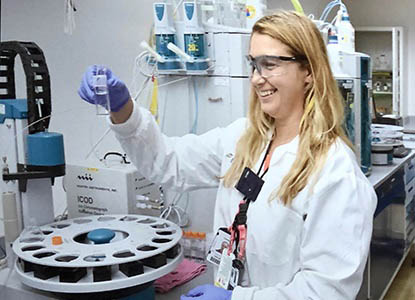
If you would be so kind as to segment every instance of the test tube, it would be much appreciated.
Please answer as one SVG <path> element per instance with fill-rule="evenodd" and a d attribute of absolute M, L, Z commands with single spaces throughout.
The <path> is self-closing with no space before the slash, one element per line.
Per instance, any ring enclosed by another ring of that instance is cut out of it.
<path fill-rule="evenodd" d="M 97 74 L 93 76 L 93 83 L 94 91 L 96 95 L 101 96 L 98 98 L 100 98 L 96 104 L 95 102 L 96 108 L 96 114 L 99 115 L 108 115 L 110 110 L 110 102 L 107 83 L 106 69 L 104 68 L 98 68 L 97 73 Z"/>

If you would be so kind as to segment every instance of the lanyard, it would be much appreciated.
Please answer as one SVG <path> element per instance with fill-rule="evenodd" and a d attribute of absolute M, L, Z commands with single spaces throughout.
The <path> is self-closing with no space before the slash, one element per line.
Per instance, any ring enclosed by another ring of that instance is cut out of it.
<path fill-rule="evenodd" d="M 228 255 L 231 254 L 234 242 L 236 246 L 234 255 L 241 261 L 245 258 L 246 239 L 247 233 L 247 212 L 251 201 L 245 197 L 241 200 L 239 206 L 239 210 L 236 215 L 233 223 L 229 229 L 231 236 L 228 251 Z M 269 151 L 272 143 L 270 142 L 260 166 L 257 175 L 262 179 L 267 172 L 268 171 L 271 158 Z M 262 167 L 264 167 L 264 170 L 261 176 L 258 175 L 261 171 Z"/>

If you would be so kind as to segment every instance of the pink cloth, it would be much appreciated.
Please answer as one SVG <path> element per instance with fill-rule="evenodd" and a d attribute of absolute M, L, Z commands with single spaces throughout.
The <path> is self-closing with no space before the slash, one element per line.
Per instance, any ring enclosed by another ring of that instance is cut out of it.
<path fill-rule="evenodd" d="M 206 265 L 191 261 L 187 259 L 183 259 L 183 260 L 174 271 L 171 272 L 156 280 L 154 286 L 157 292 L 161 293 L 165 293 L 177 286 L 185 283 L 189 281 L 203 273 L 206 269 Z"/>

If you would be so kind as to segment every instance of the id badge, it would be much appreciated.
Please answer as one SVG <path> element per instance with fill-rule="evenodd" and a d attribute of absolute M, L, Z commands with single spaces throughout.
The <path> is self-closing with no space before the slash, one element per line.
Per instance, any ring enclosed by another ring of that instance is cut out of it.
<path fill-rule="evenodd" d="M 229 254 L 228 255 L 228 251 L 223 251 L 222 254 L 220 262 L 218 271 L 216 276 L 215 283 L 216 286 L 226 289 L 228 289 L 231 280 L 233 268 L 232 264 L 234 259 L 235 259 L 235 255 L 233 253 Z"/>
<path fill-rule="evenodd" d="M 220 228 L 216 234 L 212 242 L 209 250 L 207 256 L 207 261 L 208 261 L 214 265 L 219 266 L 221 261 L 222 253 L 227 251 L 229 247 L 230 241 L 230 234 L 227 228 Z"/>

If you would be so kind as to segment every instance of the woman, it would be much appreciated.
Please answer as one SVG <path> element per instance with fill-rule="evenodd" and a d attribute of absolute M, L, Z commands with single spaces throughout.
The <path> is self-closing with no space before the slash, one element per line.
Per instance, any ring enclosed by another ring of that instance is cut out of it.
<path fill-rule="evenodd" d="M 372 230 L 373 215 L 376 205 L 376 195 L 370 183 L 362 173 L 343 129 L 343 113 L 342 100 L 330 69 L 325 45 L 316 26 L 306 17 L 294 12 L 282 11 L 261 19 L 253 26 L 248 59 L 252 69 L 249 114 L 247 119 L 239 119 L 225 128 L 217 128 L 199 136 L 189 135 L 179 138 L 170 138 L 161 134 L 150 113 L 132 103 L 124 83 L 108 72 L 111 104 L 115 108 L 111 114 L 111 127 L 124 149 L 143 175 L 153 181 L 181 191 L 218 186 L 214 220 L 214 232 L 222 227 L 231 228 L 239 246 L 234 252 L 245 268 L 237 286 L 232 292 L 212 285 L 201 286 L 182 296 L 181 300 L 196 299 L 200 300 L 347 299 L 355 299 L 360 287 L 368 253 Z M 96 68 L 90 68 L 85 75 L 79 91 L 80 96 L 89 102 L 98 101 L 90 84 Z M 259 187 L 257 195 L 252 195 L 243 187 L 252 186 L 244 180 L 244 171 L 254 175 L 254 189 Z M 245 215 L 244 222 L 234 221 L 238 211 Z M 243 237 L 246 231 L 246 243 Z"/>

